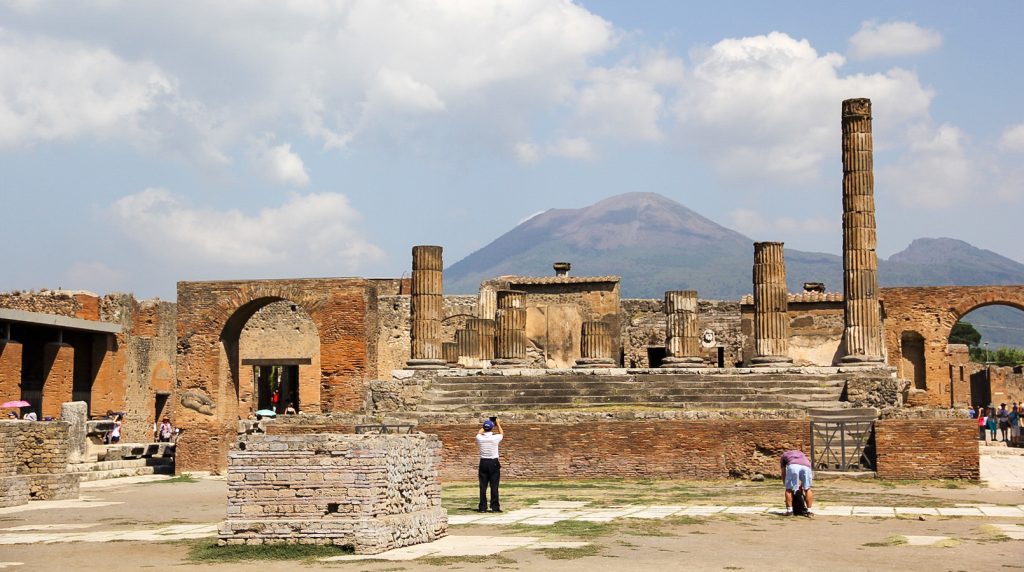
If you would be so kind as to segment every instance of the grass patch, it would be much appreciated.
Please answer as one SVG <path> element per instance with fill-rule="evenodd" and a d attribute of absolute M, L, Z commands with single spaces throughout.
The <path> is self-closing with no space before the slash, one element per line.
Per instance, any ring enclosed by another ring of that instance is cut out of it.
<path fill-rule="evenodd" d="M 187 559 L 192 562 L 228 562 L 274 560 L 310 560 L 333 556 L 352 554 L 354 549 L 346 546 L 287 544 L 253 545 L 218 546 L 215 541 L 203 540 L 198 542 L 194 542 L 188 552 Z"/>
<path fill-rule="evenodd" d="M 489 564 L 502 565 L 517 564 L 516 560 L 499 554 L 487 556 L 459 556 L 431 557 L 419 558 L 415 562 L 434 566 L 445 567 L 460 564 Z"/>
<path fill-rule="evenodd" d="M 515 534 L 568 536 L 580 538 L 594 538 L 607 535 L 617 530 L 619 525 L 612 523 L 599 523 L 571 520 L 563 520 L 547 526 L 516 524 L 505 528 Z"/>
<path fill-rule="evenodd" d="M 1000 529 L 991 525 L 983 525 L 978 528 L 982 535 L 981 542 L 1004 542 L 1012 539 Z"/>
<path fill-rule="evenodd" d="M 867 547 L 884 547 L 904 545 L 907 544 L 907 539 L 902 536 L 892 536 L 881 542 L 871 542 L 863 544 L 862 546 Z"/>
<path fill-rule="evenodd" d="M 594 556 L 600 554 L 601 548 L 593 544 L 590 544 L 579 547 L 569 548 L 554 548 L 542 549 L 541 551 L 548 559 L 557 560 L 570 560 Z"/>
<path fill-rule="evenodd" d="M 150 481 L 146 481 L 137 484 L 143 484 L 147 485 L 154 484 L 183 483 L 195 483 L 200 481 L 188 473 L 183 473 L 183 474 L 161 480 Z"/>

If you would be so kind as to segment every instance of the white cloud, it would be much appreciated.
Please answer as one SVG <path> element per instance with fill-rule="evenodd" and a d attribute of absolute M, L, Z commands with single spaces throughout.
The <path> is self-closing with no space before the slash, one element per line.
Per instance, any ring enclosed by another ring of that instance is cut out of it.
<path fill-rule="evenodd" d="M 867 97 L 873 100 L 874 114 L 882 128 L 876 128 L 876 149 L 880 149 L 910 122 L 927 117 L 933 92 L 921 86 L 915 74 L 896 68 L 884 74 L 839 75 L 845 58 L 832 52 L 820 56 L 807 40 L 797 40 L 783 33 L 774 32 L 765 36 L 723 40 L 705 50 L 694 53 L 692 66 L 681 98 L 674 107 L 682 134 L 690 145 L 712 160 L 717 171 L 727 179 L 806 183 L 815 179 L 824 160 L 838 155 L 840 100 L 853 97 Z"/>
<path fill-rule="evenodd" d="M 908 150 L 895 162 L 877 169 L 877 180 L 876 193 L 892 196 L 899 203 L 919 209 L 939 209 L 946 208 L 969 201 L 976 189 L 985 185 L 986 175 L 969 155 L 967 138 L 962 130 L 952 125 L 944 124 L 934 128 L 923 124 L 909 131 L 910 142 Z"/>
<path fill-rule="evenodd" d="M 942 45 L 942 35 L 937 31 L 921 27 L 914 22 L 897 21 L 885 23 L 874 21 L 867 21 L 862 23 L 860 30 L 851 37 L 849 41 L 851 56 L 856 59 L 886 58 L 917 55 L 932 52 Z"/>
<path fill-rule="evenodd" d="M 554 156 L 563 158 L 590 161 L 596 157 L 593 147 L 587 139 L 582 137 L 570 137 L 560 139 L 550 144 L 547 148 L 547 154 Z"/>
<path fill-rule="evenodd" d="M 1001 136 L 999 146 L 1002 151 L 1011 152 L 1024 153 L 1024 123 L 1020 123 L 1005 130 Z"/>
<path fill-rule="evenodd" d="M 333 273 L 340 269 L 353 269 L 384 258 L 382 251 L 362 237 L 355 226 L 360 217 L 344 195 L 333 193 L 293 195 L 280 207 L 264 208 L 252 216 L 237 210 L 219 210 L 190 207 L 180 198 L 164 189 L 151 188 L 122 198 L 110 205 L 108 212 L 121 231 L 129 238 L 160 258 L 182 263 L 219 268 L 258 268 L 268 265 L 290 268 L 303 268 L 305 272 L 322 268 Z"/>
<path fill-rule="evenodd" d="M 519 142 L 514 147 L 514 151 L 517 158 L 522 163 L 530 165 L 535 164 L 541 159 L 541 150 L 534 144 L 526 142 Z"/>
<path fill-rule="evenodd" d="M 271 148 L 262 143 L 257 145 L 259 152 L 256 160 L 259 162 L 259 167 L 264 176 L 273 183 L 284 186 L 306 186 L 310 180 L 303 161 L 299 155 L 291 150 L 290 144 L 286 143 L 272 147 Z"/>

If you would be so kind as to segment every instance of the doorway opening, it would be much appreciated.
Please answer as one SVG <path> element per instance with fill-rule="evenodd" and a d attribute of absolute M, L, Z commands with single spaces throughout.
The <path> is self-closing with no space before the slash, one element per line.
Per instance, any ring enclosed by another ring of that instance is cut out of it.
<path fill-rule="evenodd" d="M 290 409 L 294 412 L 301 410 L 301 405 L 299 387 L 299 364 L 260 365 L 253 365 L 254 392 L 257 396 L 257 410 L 271 410 L 279 414 L 285 414 Z"/>

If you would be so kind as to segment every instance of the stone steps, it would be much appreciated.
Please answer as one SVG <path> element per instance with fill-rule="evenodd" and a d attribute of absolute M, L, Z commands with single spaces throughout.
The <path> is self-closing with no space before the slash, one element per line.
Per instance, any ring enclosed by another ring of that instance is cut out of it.
<path fill-rule="evenodd" d="M 767 389 L 715 387 L 711 388 L 697 388 L 677 387 L 657 388 L 623 387 L 621 388 L 520 388 L 496 390 L 492 388 L 463 389 L 455 390 L 440 390 L 433 388 L 426 393 L 431 398 L 441 398 L 516 397 L 556 397 L 595 396 L 673 396 L 712 395 L 736 397 L 751 395 L 773 395 L 796 396 L 803 395 L 820 396 L 824 398 L 832 398 L 838 394 L 835 388 L 801 388 L 798 393 L 789 388 L 773 388 Z"/>
<path fill-rule="evenodd" d="M 495 389 L 565 388 L 588 389 L 607 389 L 627 387 L 656 388 L 672 388 L 676 387 L 697 388 L 737 387 L 757 389 L 770 389 L 841 388 L 845 384 L 845 380 L 797 380 L 790 381 L 772 380 L 726 380 L 634 379 L 612 380 L 598 376 L 592 376 L 581 380 L 539 379 L 533 378 L 519 379 L 500 377 L 441 378 L 430 383 L 430 389 L 455 390 L 467 388 Z"/>
<path fill-rule="evenodd" d="M 71 464 L 67 467 L 69 473 L 79 474 L 81 481 L 92 481 L 115 478 L 160 474 L 174 475 L 174 458 L 144 458 L 137 459 Z"/>

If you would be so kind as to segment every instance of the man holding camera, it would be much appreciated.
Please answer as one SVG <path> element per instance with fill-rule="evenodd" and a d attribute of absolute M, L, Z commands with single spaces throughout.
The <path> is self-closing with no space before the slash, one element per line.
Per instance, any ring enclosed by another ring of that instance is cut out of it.
<path fill-rule="evenodd" d="M 492 512 L 501 512 L 498 492 L 500 477 L 499 444 L 503 437 L 503 431 L 499 420 L 495 417 L 491 417 L 484 422 L 476 437 L 480 455 L 479 470 L 478 474 L 479 480 L 479 499 L 478 512 L 487 512 L 487 488 L 490 487 L 490 508 Z"/>

